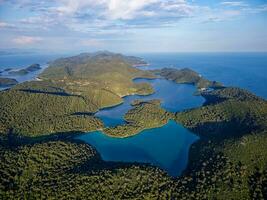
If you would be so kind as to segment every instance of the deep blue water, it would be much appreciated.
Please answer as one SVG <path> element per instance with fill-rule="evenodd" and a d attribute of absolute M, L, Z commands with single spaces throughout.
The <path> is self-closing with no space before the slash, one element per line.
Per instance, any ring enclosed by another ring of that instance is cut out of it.
<path fill-rule="evenodd" d="M 136 79 L 135 82 L 148 82 L 154 87 L 155 93 L 151 95 L 145 96 L 133 95 L 124 97 L 124 104 L 110 108 L 107 108 L 99 111 L 95 116 L 100 117 L 106 126 L 113 126 L 124 123 L 123 116 L 128 110 L 132 108 L 131 104 L 134 100 L 139 99 L 145 100 L 160 99 L 162 102 L 162 107 L 167 110 L 171 112 L 175 112 L 183 110 L 200 106 L 204 103 L 204 98 L 197 96 L 193 95 L 196 91 L 195 87 L 191 85 L 181 84 L 177 84 L 171 81 L 163 79 L 147 80 L 149 79 Z"/>
<path fill-rule="evenodd" d="M 47 62 L 51 61 L 59 57 L 58 55 L 49 55 L 29 54 L 18 54 L 14 55 L 0 55 L 0 71 L 4 71 L 5 69 L 10 68 L 13 70 L 17 70 L 25 68 L 35 63 L 40 64 L 42 69 L 34 72 L 29 73 L 25 75 L 9 75 L 8 72 L 4 72 L 0 73 L 0 77 L 5 77 L 12 78 L 16 79 L 19 83 L 31 80 L 34 80 L 37 76 L 37 75 L 41 73 L 43 69 L 44 69 L 48 66 Z M 7 89 L 5 88 L 0 88 L 0 90 L 3 89 Z"/>
<path fill-rule="evenodd" d="M 148 68 L 159 69 L 159 68 L 168 67 L 182 68 L 187 67 L 191 68 L 210 80 L 215 80 L 220 82 L 227 86 L 234 86 L 244 88 L 266 99 L 267 99 L 267 89 L 266 85 L 267 81 L 267 53 L 156 53 L 152 54 L 138 54 L 151 64 Z"/>
<path fill-rule="evenodd" d="M 175 176 L 179 175 L 186 166 L 188 155 L 188 150 L 193 142 L 197 140 L 197 137 L 181 126 L 171 120 L 168 124 L 160 128 L 152 129 L 144 131 L 137 135 L 132 137 L 121 139 L 112 138 L 99 132 L 95 132 L 82 135 L 79 138 L 96 147 L 104 160 L 111 161 L 140 162 L 150 163 L 160 167 L 165 170 L 171 175 Z M 247 89 L 264 98 L 267 98 L 267 91 L 266 87 L 267 77 L 267 53 L 175 53 L 170 54 L 147 54 L 137 55 L 146 59 L 151 65 L 142 69 L 157 69 L 165 67 L 172 67 L 179 68 L 188 67 L 193 69 L 208 79 L 221 82 L 227 86 L 235 86 Z M 136 95 L 125 97 L 123 104 L 112 108 L 108 108 L 100 111 L 96 115 L 102 119 L 107 126 L 112 126 L 124 123 L 123 119 L 123 115 L 131 108 L 130 103 L 135 99 L 161 99 L 163 108 L 172 112 L 199 106 L 203 103 L 203 98 L 198 96 L 193 95 L 195 89 L 193 86 L 176 84 L 163 79 L 149 80 L 139 79 L 134 82 L 150 82 L 156 91 L 153 95 L 147 96 L 138 96 Z M 59 56 L 21 55 L 22 56 L 14 55 L 10 56 L 0 56 L 0 71 L 6 67 L 23 68 L 33 63 L 40 63 L 44 69 L 48 61 L 54 59 Z M 19 77 L 14 77 L 21 82 L 34 79 L 40 71 L 35 73 Z"/>
<path fill-rule="evenodd" d="M 199 138 L 186 129 L 179 125 L 173 121 L 169 121 L 169 123 L 162 127 L 143 131 L 139 134 L 135 136 L 121 139 L 119 138 L 113 138 L 103 134 L 99 132 L 94 132 L 83 135 L 78 137 L 80 139 L 94 146 L 100 153 L 103 159 L 109 161 L 116 161 L 135 162 L 150 163 L 163 169 L 167 171 L 170 175 L 175 176 L 179 175 L 186 166 L 187 161 L 188 157 L 188 151 L 192 143 Z"/>

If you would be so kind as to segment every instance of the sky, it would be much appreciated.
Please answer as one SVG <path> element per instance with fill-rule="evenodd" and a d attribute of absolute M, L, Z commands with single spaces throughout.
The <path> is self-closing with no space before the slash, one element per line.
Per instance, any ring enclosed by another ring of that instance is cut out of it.
<path fill-rule="evenodd" d="M 32 50 L 50 52 L 76 52 L 106 50 L 118 52 L 238 52 L 267 52 L 267 0 L 196 0 L 0 0 L 0 49 L 9 49 Z"/>

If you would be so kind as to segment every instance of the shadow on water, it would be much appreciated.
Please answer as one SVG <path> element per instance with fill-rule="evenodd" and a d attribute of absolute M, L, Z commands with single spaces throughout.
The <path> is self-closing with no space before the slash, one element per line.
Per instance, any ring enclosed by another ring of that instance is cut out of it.
<path fill-rule="evenodd" d="M 76 113 L 72 113 L 71 115 L 76 116 L 94 116 L 95 113 L 89 112 L 74 112 Z"/>

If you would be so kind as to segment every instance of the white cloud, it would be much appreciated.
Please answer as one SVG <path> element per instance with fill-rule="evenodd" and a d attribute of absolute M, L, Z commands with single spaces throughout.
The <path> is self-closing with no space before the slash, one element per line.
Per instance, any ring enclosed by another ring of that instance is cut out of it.
<path fill-rule="evenodd" d="M 129 1 L 123 0 L 57 0 L 57 6 L 49 7 L 47 10 L 50 14 L 57 15 L 61 17 L 72 17 L 78 15 L 86 14 L 93 15 L 97 18 L 101 18 L 107 20 L 131 20 L 136 18 L 147 17 L 151 17 L 155 16 L 163 11 L 168 11 L 172 16 L 175 12 L 178 16 L 179 14 L 185 16 L 185 14 L 192 11 L 192 6 L 185 0 L 127 0 Z"/>
<path fill-rule="evenodd" d="M 152 13 L 148 14 L 148 12 L 143 12 L 145 7 L 153 4 L 158 2 L 158 0 L 127 0 L 129 1 L 121 0 L 107 0 L 106 3 L 107 10 L 104 12 L 106 12 L 106 16 L 111 18 L 112 19 L 116 20 L 117 19 L 132 19 L 137 17 L 138 16 L 142 15 L 149 16 L 153 16 Z"/>
<path fill-rule="evenodd" d="M 37 37 L 25 36 L 20 36 L 15 38 L 14 37 L 13 42 L 16 44 L 23 45 L 34 44 L 39 42 L 43 40 L 41 37 Z"/>
<path fill-rule="evenodd" d="M 164 27 L 171 23 L 170 21 L 177 23 L 178 20 L 182 18 L 190 17 L 194 14 L 196 6 L 190 4 L 185 0 L 127 0 L 129 1 L 121 0 L 58 0 L 56 4 L 50 4 L 53 6 L 43 6 L 43 3 L 37 6 L 35 1 L 32 9 L 40 14 L 20 20 L 20 26 L 27 27 L 31 26 L 40 29 L 53 30 L 54 28 L 59 26 L 68 28 L 71 31 L 86 32 L 90 32 L 96 29 L 100 29 L 104 30 L 116 28 L 135 28 L 139 27 L 142 28 L 160 26 Z M 23 0 L 25 5 L 26 0 Z M 43 9 L 39 8 L 43 7 Z"/>
<path fill-rule="evenodd" d="M 220 3 L 222 4 L 221 5 L 227 6 L 240 7 L 245 7 L 249 5 L 241 1 L 225 1 Z"/>
<path fill-rule="evenodd" d="M 59 6 L 53 9 L 61 15 L 73 15 L 83 9 L 91 8 L 95 8 L 94 7 L 102 4 L 105 0 L 59 0 L 60 4 Z"/>
<path fill-rule="evenodd" d="M 21 30 L 38 30 L 55 32 L 60 29 L 60 31 L 65 30 L 69 32 L 92 33 L 96 34 L 113 31 L 118 33 L 124 29 L 130 29 L 162 27 L 170 27 L 176 25 L 180 19 L 187 18 L 192 18 L 198 22 L 217 21 L 223 21 L 233 19 L 244 14 L 251 14 L 267 11 L 267 6 L 248 5 L 242 1 L 224 1 L 217 4 L 217 7 L 211 7 L 197 4 L 196 1 L 182 0 L 45 0 L 34 1 L 30 0 L 12 0 L 18 8 L 20 5 L 35 13 L 30 17 L 22 19 L 16 22 L 15 27 Z M 0 22 L 0 27 L 6 27 L 6 24 Z M 25 35 L 32 34 L 29 32 L 24 32 Z"/>
<path fill-rule="evenodd" d="M 0 21 L 0 29 L 3 28 L 14 28 L 14 25 L 12 24 L 10 24 L 6 22 Z"/>
<path fill-rule="evenodd" d="M 0 28 L 4 28 L 8 27 L 8 24 L 5 22 L 0 22 Z"/>

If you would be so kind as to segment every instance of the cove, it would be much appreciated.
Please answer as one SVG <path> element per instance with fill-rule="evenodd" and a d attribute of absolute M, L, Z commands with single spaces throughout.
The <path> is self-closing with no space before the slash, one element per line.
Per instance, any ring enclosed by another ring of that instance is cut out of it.
<path fill-rule="evenodd" d="M 183 84 L 178 84 L 172 81 L 161 79 L 135 79 L 134 82 L 136 83 L 147 82 L 151 84 L 155 91 L 152 95 L 143 96 L 137 95 L 133 95 L 127 96 L 123 98 L 123 103 L 117 106 L 112 107 L 103 109 L 96 113 L 95 116 L 99 117 L 103 121 L 106 126 L 114 126 L 125 123 L 123 117 L 127 111 L 132 108 L 131 104 L 134 100 L 139 99 L 146 100 L 159 99 L 162 101 L 161 106 L 166 110 L 172 112 L 182 111 L 183 110 L 201 106 L 204 102 L 204 98 L 201 96 L 194 96 L 196 89 L 193 85 Z"/>
<path fill-rule="evenodd" d="M 126 138 L 114 138 L 106 135 L 99 131 L 89 133 L 78 136 L 77 138 L 95 147 L 100 154 L 103 160 L 108 161 L 138 162 L 141 163 L 149 163 L 162 169 L 172 176 L 178 176 L 186 168 L 188 157 L 188 152 L 190 147 L 198 138 L 198 137 L 171 119 L 165 126 L 153 129 L 145 130 L 134 136 Z"/>
<path fill-rule="evenodd" d="M 188 157 L 188 152 L 190 147 L 198 138 L 198 137 L 174 121 L 170 120 L 166 125 L 159 128 L 145 130 L 138 134 L 127 138 L 114 138 L 106 135 L 98 131 L 89 133 L 78 137 L 78 138 L 95 147 L 100 154 L 103 160 L 108 161 L 133 162 L 148 163 L 161 168 L 167 172 L 170 176 L 178 176 L 186 168 Z M 102 109 L 94 115 L 98 117 L 103 121 L 105 126 L 115 126 L 125 123 L 123 118 L 127 111 L 132 108 L 131 103 L 138 98 L 144 100 L 161 99 L 161 105 L 166 111 L 175 112 L 201 106 L 204 102 L 204 98 L 201 96 L 194 96 L 196 89 L 193 85 L 185 84 L 178 84 L 172 81 L 160 78 L 156 79 L 139 79 L 134 80 L 135 83 L 147 82 L 151 84 L 155 91 L 153 94 L 145 96 L 135 95 L 127 96 L 123 98 L 123 103 L 117 106 Z"/>

